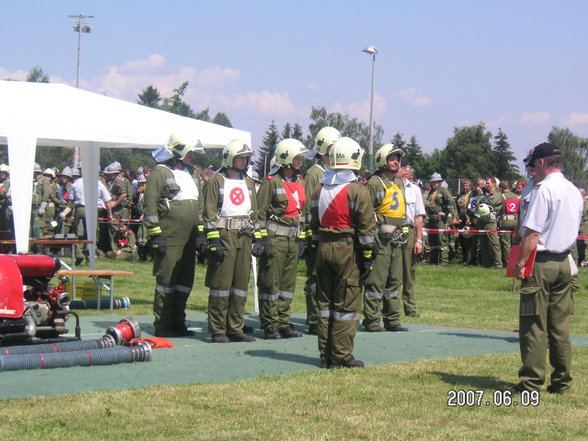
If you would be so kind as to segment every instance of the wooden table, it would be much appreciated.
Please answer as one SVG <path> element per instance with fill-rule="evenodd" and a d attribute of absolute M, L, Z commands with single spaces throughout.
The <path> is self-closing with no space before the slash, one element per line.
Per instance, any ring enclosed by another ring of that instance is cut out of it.
<path fill-rule="evenodd" d="M 128 276 L 133 275 L 133 272 L 113 270 L 61 270 L 56 273 L 57 276 L 72 276 L 72 291 L 75 287 L 74 281 L 76 276 L 86 276 L 90 277 L 95 281 L 97 288 L 97 310 L 100 310 L 100 305 L 102 290 L 102 288 L 108 289 L 110 302 L 109 303 L 111 312 L 113 309 L 114 285 L 114 276 Z M 106 279 L 110 281 L 108 285 L 101 279 Z M 75 290 L 73 294 L 75 298 Z"/>

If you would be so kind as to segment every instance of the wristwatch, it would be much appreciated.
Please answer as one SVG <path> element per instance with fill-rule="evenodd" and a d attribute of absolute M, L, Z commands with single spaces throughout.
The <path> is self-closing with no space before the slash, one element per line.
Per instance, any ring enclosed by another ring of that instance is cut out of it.
<path fill-rule="evenodd" d="M 515 267 L 518 268 L 523 268 L 525 265 L 524 264 L 516 263 Z"/>
<path fill-rule="evenodd" d="M 423 240 L 421 239 L 417 239 L 416 242 L 419 243 L 423 243 Z"/>

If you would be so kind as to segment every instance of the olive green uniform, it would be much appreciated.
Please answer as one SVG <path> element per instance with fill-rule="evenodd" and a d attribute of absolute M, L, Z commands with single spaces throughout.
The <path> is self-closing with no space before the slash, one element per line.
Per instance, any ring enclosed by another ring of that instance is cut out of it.
<path fill-rule="evenodd" d="M 485 267 L 491 267 L 499 269 L 503 267 L 499 237 L 497 232 L 483 233 L 479 236 L 480 248 L 480 257 L 481 265 Z M 504 211 L 504 201 L 499 190 L 491 194 L 478 195 L 477 201 L 478 205 L 483 202 L 490 206 L 492 210 L 489 215 L 477 217 L 476 228 L 480 230 L 489 230 L 494 231 L 498 230 L 497 219 L 500 213 Z"/>
<path fill-rule="evenodd" d="M 266 229 L 271 249 L 271 256 L 262 255 L 259 260 L 258 277 L 257 283 L 259 295 L 260 320 L 262 329 L 275 328 L 284 330 L 292 327 L 290 320 L 291 305 L 295 291 L 298 262 L 298 240 L 303 227 L 300 216 L 284 216 L 289 203 L 284 184 L 285 179 L 280 170 L 274 175 L 270 176 L 263 181 L 257 195 L 258 216 L 261 230 Z M 301 177 L 296 176 L 296 181 L 302 183 Z"/>
<path fill-rule="evenodd" d="M 427 228 L 432 229 L 447 229 L 448 221 L 452 218 L 455 209 L 454 201 L 449 191 L 438 186 L 436 189 L 431 189 L 427 197 L 427 203 L 425 203 L 425 207 L 428 219 L 427 224 Z M 430 248 L 430 254 L 429 263 L 437 265 L 446 265 L 448 262 L 448 242 L 446 233 L 440 232 L 428 232 L 428 237 Z M 444 216 L 439 215 L 440 211 L 444 213 Z"/>
<path fill-rule="evenodd" d="M 362 250 L 373 250 L 375 242 L 375 230 L 376 226 L 370 194 L 366 187 L 355 181 L 351 181 L 341 191 L 347 191 L 346 198 L 340 200 L 341 205 L 333 210 L 344 216 L 345 226 L 331 226 L 327 215 L 320 216 L 324 209 L 321 194 L 327 194 L 330 189 L 338 190 L 335 185 L 324 185 L 318 188 L 313 195 L 311 205 L 311 227 L 313 234 L 313 240 L 318 241 L 316 268 L 317 272 L 317 300 L 319 317 L 318 336 L 318 345 L 321 361 L 330 366 L 344 363 L 353 359 L 354 339 L 360 317 L 361 305 L 360 267 Z"/>
<path fill-rule="evenodd" d="M 108 258 L 120 260 L 127 260 L 129 261 L 137 259 L 137 243 L 135 234 L 130 230 L 125 231 L 127 232 L 122 233 L 118 231 L 114 233 L 111 245 L 112 250 L 107 253 Z M 117 255 L 116 251 L 120 251 L 121 253 Z"/>
<path fill-rule="evenodd" d="M 579 231 L 579 235 L 584 236 L 588 236 L 588 199 L 583 199 L 583 213 L 582 222 Z M 588 239 L 577 239 L 578 263 L 580 266 L 586 259 L 586 250 L 588 242 Z"/>
<path fill-rule="evenodd" d="M 137 241 L 138 253 L 140 260 L 146 260 L 146 251 L 148 236 L 147 228 L 143 222 L 133 222 L 131 227 L 135 234 Z M 131 218 L 135 221 L 139 220 L 143 214 L 143 206 L 144 192 L 137 191 L 133 196 L 130 204 Z"/>
<path fill-rule="evenodd" d="M 64 237 L 73 232 L 74 219 L 73 212 L 73 205 L 70 201 L 69 197 L 72 184 L 72 182 L 67 182 L 61 186 L 58 190 L 59 199 L 59 203 L 57 208 L 58 212 L 60 227 L 59 232 L 64 235 Z M 69 207 L 69 212 L 62 219 L 61 214 Z"/>
<path fill-rule="evenodd" d="M 252 236 L 257 226 L 257 207 L 254 181 L 242 172 L 240 179 L 245 181 L 251 206 L 250 213 L 232 216 L 226 216 L 222 215 L 226 192 L 231 187 L 224 184 L 231 181 L 227 173 L 224 169 L 211 177 L 205 185 L 205 196 L 203 216 L 204 226 L 208 237 L 212 231 L 218 233 L 214 237 L 219 237 L 224 256 L 221 258 L 214 254 L 209 255 L 205 282 L 205 286 L 209 288 L 208 307 L 208 322 L 209 332 L 214 335 L 222 334 L 233 335 L 243 334 L 245 307 L 251 269 Z"/>
<path fill-rule="evenodd" d="M 305 251 L 306 275 L 306 282 L 304 288 L 306 299 L 306 313 L 307 311 L 306 323 L 309 327 L 318 325 L 318 314 L 316 302 L 316 247 L 312 246 L 311 238 L 307 232 L 306 237 L 308 244 Z M 310 206 L 311 202 L 310 197 L 320 185 L 321 180 L 325 177 L 325 169 L 321 161 L 308 169 L 304 179 L 304 186 L 305 194 L 308 195 L 304 209 L 304 220 L 309 225 L 311 213 Z"/>
<path fill-rule="evenodd" d="M 156 278 L 156 283 L 153 308 L 155 329 L 163 332 L 185 330 L 185 307 L 194 282 L 196 234 L 202 211 L 202 198 L 199 192 L 199 181 L 194 177 L 198 191 L 198 199 L 190 199 L 176 200 L 172 199 L 181 190 L 169 165 L 158 164 L 153 169 L 148 179 L 144 200 L 144 221 L 151 235 L 160 235 L 164 242 L 165 248 L 154 253 L 153 273 Z"/>
<path fill-rule="evenodd" d="M 514 210 L 507 208 L 507 204 L 512 204 L 510 201 L 519 199 L 519 196 L 509 190 L 509 191 L 501 193 L 504 200 L 503 206 L 498 218 L 498 226 L 499 230 L 515 231 L 518 223 L 518 213 L 508 213 Z M 509 233 L 499 233 L 499 237 L 501 252 L 502 266 L 506 267 L 508 263 L 513 235 Z"/>
<path fill-rule="evenodd" d="M 463 229 L 469 226 L 468 223 L 469 218 L 467 210 L 469 203 L 469 199 L 471 192 L 467 192 L 465 193 L 460 193 L 456 199 L 456 206 L 457 218 L 459 221 L 458 228 Z M 474 248 L 473 247 L 473 237 L 471 233 L 467 234 L 459 234 L 458 240 L 461 250 L 461 260 L 463 264 L 468 264 L 472 261 Z"/>
<path fill-rule="evenodd" d="M 378 252 L 373 263 L 373 269 L 365 281 L 364 292 L 364 319 L 362 323 L 366 329 L 378 325 L 381 319 L 387 329 L 400 323 L 401 306 L 401 288 L 403 280 L 403 244 L 398 239 L 405 223 L 405 217 L 393 217 L 385 216 L 377 212 L 385 198 L 386 190 L 395 184 L 401 194 L 395 194 L 393 204 L 403 203 L 401 208 L 403 215 L 405 211 L 404 184 L 400 178 L 394 178 L 392 182 L 377 171 L 368 181 L 366 185 L 369 190 L 372 204 L 371 210 L 376 212 L 378 234 L 376 238 Z M 403 233 L 409 232 L 407 227 Z"/>
<path fill-rule="evenodd" d="M 112 207 L 112 221 L 109 230 L 109 237 L 112 242 L 112 235 L 117 231 L 118 225 L 117 220 L 122 219 L 127 220 L 131 218 L 130 207 L 130 201 L 132 197 L 132 187 L 128 179 L 122 176 L 119 176 L 108 183 L 108 186 L 114 202 L 122 195 L 126 195 L 117 205 Z"/>
<path fill-rule="evenodd" d="M 56 206 L 59 206 L 60 201 L 57 195 L 58 193 L 58 184 L 45 175 L 40 180 L 37 189 L 40 196 L 40 204 L 39 213 L 41 217 L 41 221 L 40 232 L 42 236 L 51 236 L 55 233 L 56 224 L 55 220 L 56 214 Z"/>
<path fill-rule="evenodd" d="M 0 231 L 13 231 L 12 218 L 12 211 L 10 193 L 10 182 L 8 177 L 2 182 L 0 182 Z"/>

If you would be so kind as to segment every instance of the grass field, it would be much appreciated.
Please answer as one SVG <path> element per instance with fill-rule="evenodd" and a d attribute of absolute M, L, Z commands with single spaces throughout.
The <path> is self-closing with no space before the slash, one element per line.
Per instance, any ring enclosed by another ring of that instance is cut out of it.
<path fill-rule="evenodd" d="M 4 439 L 49 440 L 73 439 L 80 440 L 154 440 L 163 439 L 188 440 L 450 440 L 586 440 L 588 434 L 588 348 L 575 348 L 573 361 L 574 389 L 564 397 L 541 394 L 539 406 L 500 406 L 494 402 L 493 391 L 510 387 L 516 380 L 520 361 L 518 354 L 496 355 L 431 360 L 372 366 L 359 370 L 320 370 L 220 384 L 197 384 L 178 386 L 159 386 L 116 392 L 102 392 L 0 401 L 0 436 Z M 512 292 L 512 281 L 504 277 L 503 271 L 456 266 L 442 268 L 419 266 L 417 270 L 417 302 L 422 318 L 404 320 L 437 325 L 504 330 L 517 329 L 518 292 Z M 116 264 L 116 269 L 133 270 L 134 276 L 117 280 L 117 291 L 131 299 L 130 315 L 150 314 L 153 288 L 149 264 L 133 263 Z M 572 334 L 588 336 L 587 307 L 585 303 L 587 272 L 580 275 L 580 290 L 576 296 Z M 479 405 L 448 407 L 450 390 L 478 390 L 484 396 Z M 202 312 L 206 306 L 207 292 L 203 285 L 204 269 L 199 267 L 189 308 Z M 302 271 L 294 304 L 294 312 L 304 312 Z M 98 261 L 98 268 L 113 268 L 112 262 Z M 61 369 L 58 375 L 66 375 L 67 369 Z M 83 314 L 95 315 L 96 311 L 87 311 Z M 247 309 L 254 310 L 251 300 Z"/>

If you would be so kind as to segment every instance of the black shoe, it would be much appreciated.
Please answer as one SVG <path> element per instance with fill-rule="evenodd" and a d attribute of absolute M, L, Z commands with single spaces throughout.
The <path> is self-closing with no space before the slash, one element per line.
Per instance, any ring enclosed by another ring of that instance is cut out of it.
<path fill-rule="evenodd" d="M 371 325 L 367 327 L 365 327 L 365 331 L 370 332 L 383 332 L 384 330 L 385 329 L 376 324 L 375 325 Z"/>
<path fill-rule="evenodd" d="M 330 361 L 326 359 L 321 357 L 320 360 L 319 368 L 324 369 L 329 369 L 330 367 Z"/>
<path fill-rule="evenodd" d="M 212 338 L 212 341 L 216 343 L 229 343 L 231 340 L 225 335 L 227 334 L 214 334 Z"/>
<path fill-rule="evenodd" d="M 352 355 L 351 358 L 348 360 L 344 362 L 332 362 L 330 366 L 330 368 L 363 368 L 365 365 L 362 361 L 354 359 Z"/>
<path fill-rule="evenodd" d="M 254 337 L 241 333 L 237 334 L 230 334 L 228 335 L 228 339 L 233 342 L 252 342 L 257 340 Z"/>
<path fill-rule="evenodd" d="M 408 328 L 404 327 L 400 324 L 396 324 L 396 325 L 386 327 L 386 330 L 392 332 L 407 332 L 409 331 Z"/>
<path fill-rule="evenodd" d="M 180 334 L 174 330 L 169 328 L 156 328 L 154 333 L 155 337 L 160 337 L 169 338 L 180 337 Z"/>
<path fill-rule="evenodd" d="M 299 332 L 294 330 L 291 326 L 288 327 L 279 329 L 279 334 L 280 334 L 282 338 L 294 338 L 301 337 L 304 335 L 303 334 Z"/>
<path fill-rule="evenodd" d="M 405 314 L 405 315 L 409 317 L 415 318 L 419 318 L 422 316 L 414 311 L 411 311 Z"/>
<path fill-rule="evenodd" d="M 308 334 L 311 335 L 318 335 L 318 325 L 316 324 L 310 324 L 308 327 Z"/>
<path fill-rule="evenodd" d="M 254 332 L 254 328 L 246 325 L 244 325 L 243 328 L 243 333 L 248 334 L 253 334 Z"/>
<path fill-rule="evenodd" d="M 282 337 L 280 333 L 277 328 L 273 327 L 269 327 L 264 331 L 265 339 L 281 339 Z"/>
<path fill-rule="evenodd" d="M 564 394 L 569 391 L 569 388 L 561 389 L 562 388 L 557 388 L 552 385 L 548 385 L 546 389 L 548 393 L 557 395 L 561 395 Z"/>
<path fill-rule="evenodd" d="M 190 336 L 195 336 L 196 334 L 194 331 L 190 330 L 185 326 L 182 326 L 174 328 L 174 331 L 178 333 L 180 337 L 181 336 L 183 337 Z"/>
<path fill-rule="evenodd" d="M 517 395 L 526 390 L 520 383 L 513 386 L 505 391 L 506 392 L 510 393 L 511 396 Z"/>
<path fill-rule="evenodd" d="M 75 264 L 76 266 L 81 265 L 81 264 L 84 260 L 84 257 L 77 257 L 75 260 Z"/>

